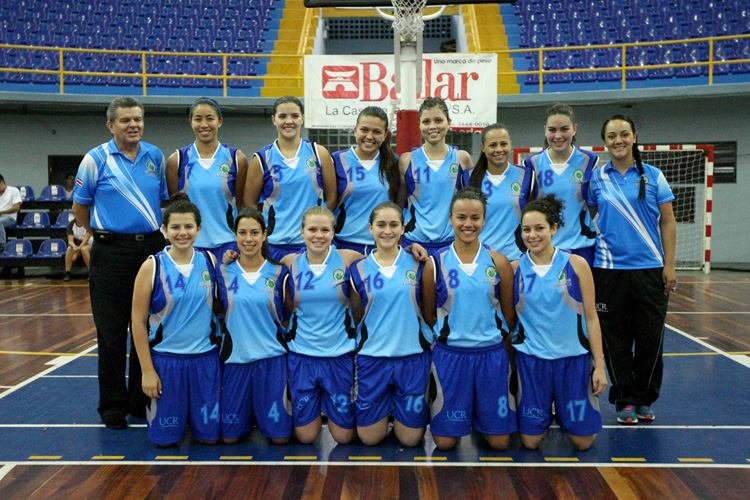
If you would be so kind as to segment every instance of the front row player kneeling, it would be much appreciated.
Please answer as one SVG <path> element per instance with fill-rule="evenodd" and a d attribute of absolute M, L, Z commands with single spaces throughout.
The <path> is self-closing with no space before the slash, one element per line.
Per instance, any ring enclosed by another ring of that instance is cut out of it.
<path fill-rule="evenodd" d="M 582 257 L 559 250 L 551 244 L 551 239 L 562 222 L 560 216 L 562 203 L 552 194 L 528 203 L 522 212 L 522 236 L 528 250 L 519 260 L 512 263 L 515 272 L 514 299 L 519 324 L 513 340 L 519 381 L 518 400 L 518 427 L 523 444 L 528 448 L 537 449 L 548 430 L 552 420 L 552 403 L 555 403 L 557 421 L 576 447 L 581 450 L 588 449 L 602 427 L 598 396 L 602 394 L 607 386 L 600 328 L 595 306 L 593 277 L 587 262 Z"/>
<path fill-rule="evenodd" d="M 163 228 L 172 244 L 144 262 L 135 279 L 132 310 L 132 332 L 136 349 L 141 362 L 143 391 L 151 400 L 147 410 L 148 436 L 154 444 L 168 446 L 181 441 L 188 423 L 195 438 L 206 443 L 215 443 L 220 437 L 219 405 L 221 377 L 218 343 L 213 315 L 214 275 L 215 263 L 210 253 L 194 249 L 193 245 L 201 228 L 200 212 L 184 193 L 176 193 L 163 216 Z"/>

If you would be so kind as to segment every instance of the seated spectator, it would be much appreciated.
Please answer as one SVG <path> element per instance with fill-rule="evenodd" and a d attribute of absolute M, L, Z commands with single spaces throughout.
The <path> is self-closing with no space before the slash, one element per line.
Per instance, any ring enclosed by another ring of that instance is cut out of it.
<path fill-rule="evenodd" d="M 4 249 L 7 242 L 7 238 L 5 228 L 13 226 L 16 224 L 18 213 L 20 210 L 22 202 L 20 192 L 17 187 L 7 185 L 2 175 L 0 175 L 0 253 Z"/>
<path fill-rule="evenodd" d="M 73 193 L 75 185 L 75 173 L 70 173 L 66 175 L 64 185 L 65 192 L 65 196 L 66 200 L 73 200 Z"/>
<path fill-rule="evenodd" d="M 92 233 L 87 231 L 81 224 L 80 226 L 75 218 L 67 224 L 67 234 L 68 246 L 65 257 L 65 272 L 63 280 L 67 282 L 71 280 L 71 273 L 72 265 L 81 255 L 88 269 L 92 242 Z"/>

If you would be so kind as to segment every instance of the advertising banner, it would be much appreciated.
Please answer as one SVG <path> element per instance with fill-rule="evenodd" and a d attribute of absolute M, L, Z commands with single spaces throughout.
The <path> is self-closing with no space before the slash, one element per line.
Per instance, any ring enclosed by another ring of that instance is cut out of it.
<path fill-rule="evenodd" d="M 353 128 L 356 117 L 362 109 L 368 106 L 380 106 L 389 114 L 398 110 L 398 97 L 395 92 L 394 55 L 311 55 L 305 57 L 305 127 L 310 128 Z M 435 96 L 444 99 L 448 105 L 452 130 L 480 130 L 496 121 L 497 107 L 497 54 L 442 54 L 425 54 L 423 58 L 423 87 L 417 98 L 421 102 L 425 97 Z"/>

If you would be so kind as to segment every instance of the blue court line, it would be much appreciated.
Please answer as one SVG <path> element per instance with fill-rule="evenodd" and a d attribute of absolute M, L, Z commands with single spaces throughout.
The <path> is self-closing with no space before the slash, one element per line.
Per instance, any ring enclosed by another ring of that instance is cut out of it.
<path fill-rule="evenodd" d="M 336 445 L 325 428 L 314 445 L 272 446 L 256 431 L 237 445 L 203 446 L 186 438 L 174 448 L 158 449 L 149 442 L 141 419 L 130 418 L 131 428 L 126 431 L 113 431 L 103 427 L 96 412 L 98 393 L 96 378 L 80 376 L 96 374 L 96 357 L 65 357 L 66 364 L 51 368 L 0 396 L 0 439 L 5 445 L 0 452 L 0 463 L 172 463 L 162 457 L 177 456 L 189 458 L 173 461 L 177 463 L 240 463 L 267 464 L 312 463 L 428 465 L 504 465 L 581 466 L 605 465 L 630 466 L 713 466 L 750 467 L 750 429 L 747 418 L 750 408 L 747 398 L 729 398 L 728 385 L 732 394 L 748 394 L 750 390 L 750 373 L 730 356 L 666 356 L 662 396 L 655 406 L 658 421 L 633 427 L 618 426 L 612 405 L 601 399 L 604 428 L 591 449 L 585 452 L 575 451 L 557 426 L 553 427 L 539 450 L 523 450 L 517 436 L 512 437 L 509 452 L 492 451 L 478 436 L 464 437 L 453 452 L 439 452 L 428 434 L 422 446 L 402 450 L 391 435 L 381 446 L 369 447 L 360 444 Z M 665 353 L 714 352 L 718 350 L 668 327 L 665 343 Z M 40 461 L 37 456 L 60 457 Z M 120 459 L 97 459 L 93 457 L 124 457 Z M 249 460 L 221 457 L 254 457 Z M 699 463 L 685 460 L 702 459 Z"/>

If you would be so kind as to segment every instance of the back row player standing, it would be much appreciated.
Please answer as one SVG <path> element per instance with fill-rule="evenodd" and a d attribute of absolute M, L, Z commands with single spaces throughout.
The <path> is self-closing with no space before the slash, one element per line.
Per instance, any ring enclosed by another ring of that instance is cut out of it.
<path fill-rule="evenodd" d="M 336 202 L 336 180 L 333 162 L 327 149 L 300 137 L 304 118 L 304 107 L 297 97 L 285 96 L 276 100 L 273 107 L 272 121 L 278 132 L 278 139 L 254 154 L 250 164 L 244 199 L 246 206 L 261 208 L 267 223 L 270 257 L 280 260 L 284 255 L 302 250 L 305 246 L 298 224 L 307 208 L 325 203 L 328 208 L 334 210 Z"/>
<path fill-rule="evenodd" d="M 445 138 L 450 128 L 450 120 L 447 106 L 442 99 L 435 97 L 428 97 L 419 108 L 420 131 L 425 142 L 422 147 L 400 156 L 399 169 L 405 178 L 409 206 L 407 212 L 404 242 L 405 247 L 414 242 L 418 242 L 432 254 L 453 241 L 453 232 L 448 223 L 449 219 L 451 202 L 455 189 L 459 169 L 468 170 L 473 166 L 469 153 L 446 144 Z"/>
<path fill-rule="evenodd" d="M 223 123 L 223 117 L 219 106 L 212 98 L 200 97 L 191 107 L 189 113 L 189 122 L 196 138 L 193 144 L 177 150 L 168 159 L 166 169 L 166 179 L 170 196 L 179 191 L 187 194 L 202 214 L 204 230 L 199 233 L 195 243 L 196 248 L 210 251 L 220 260 L 227 249 L 236 249 L 234 230 L 234 222 L 238 209 L 242 209 L 242 196 L 244 191 L 248 165 L 247 157 L 239 150 L 220 143 L 218 137 L 218 132 Z"/>
<path fill-rule="evenodd" d="M 573 109 L 565 104 L 557 103 L 548 108 L 545 126 L 545 150 L 526 159 L 524 165 L 535 172 L 538 184 L 538 198 L 553 193 L 563 202 L 562 217 L 568 224 L 559 228 L 553 242 L 556 247 L 584 257 L 591 267 L 593 264 L 596 232 L 591 229 L 591 219 L 586 202 L 588 185 L 592 172 L 597 166 L 598 158 L 594 153 L 577 148 L 574 144 L 577 131 L 577 124 Z"/>

